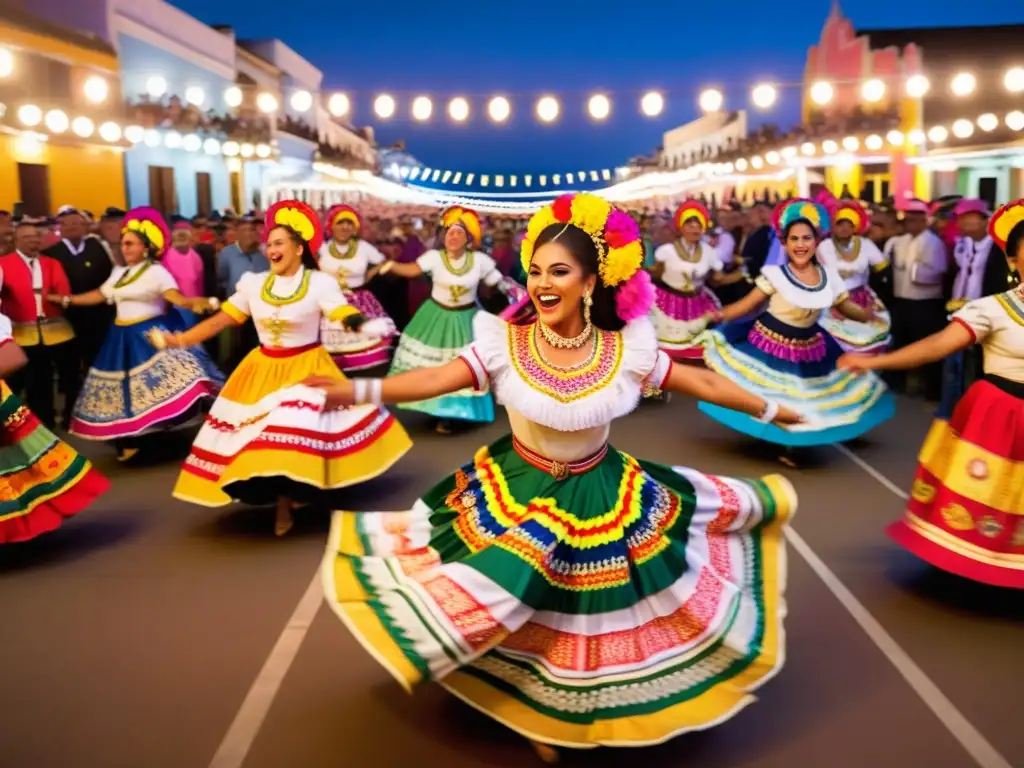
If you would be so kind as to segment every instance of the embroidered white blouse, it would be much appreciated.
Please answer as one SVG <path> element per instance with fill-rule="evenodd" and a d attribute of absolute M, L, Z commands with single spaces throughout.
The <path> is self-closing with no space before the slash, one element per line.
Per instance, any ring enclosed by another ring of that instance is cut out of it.
<path fill-rule="evenodd" d="M 954 314 L 953 319 L 968 329 L 974 338 L 984 348 L 983 363 L 985 373 L 999 376 L 1020 383 L 1024 383 L 1024 296 L 1020 287 L 1003 293 L 973 300 Z"/>
<path fill-rule="evenodd" d="M 432 299 L 441 305 L 456 308 L 475 304 L 479 283 L 494 287 L 502 281 L 503 276 L 490 256 L 479 251 L 465 252 L 459 260 L 446 262 L 445 258 L 439 250 L 429 250 L 415 261 L 432 281 Z M 464 273 L 456 274 L 464 269 Z"/>
<path fill-rule="evenodd" d="M 848 298 L 849 294 L 841 277 L 834 268 L 826 264 L 821 264 L 822 280 L 818 287 L 806 286 L 793 277 L 788 276 L 783 266 L 773 265 L 764 267 L 754 282 L 755 286 L 770 297 L 767 310 L 773 316 L 785 323 L 800 328 L 807 328 L 818 322 L 822 312 L 840 304 Z"/>
<path fill-rule="evenodd" d="M 382 264 L 386 258 L 376 247 L 362 239 L 357 239 L 348 246 L 340 246 L 335 243 L 334 248 L 343 258 L 337 258 L 331 252 L 332 241 L 325 242 L 320 248 L 318 265 L 321 270 L 337 280 L 342 288 L 353 290 L 365 285 L 367 273 L 372 266 Z M 352 250 L 351 255 L 346 255 L 350 246 Z"/>
<path fill-rule="evenodd" d="M 322 316 L 339 321 L 358 311 L 346 301 L 338 282 L 329 275 L 318 270 L 301 269 L 289 277 L 275 276 L 270 272 L 247 273 L 238 282 L 235 293 L 220 308 L 240 323 L 251 316 L 256 326 L 261 344 L 266 347 L 293 348 L 318 343 Z"/>
<path fill-rule="evenodd" d="M 704 287 L 709 273 L 721 271 L 724 267 L 717 250 L 704 240 L 691 247 L 681 242 L 664 244 L 655 249 L 654 260 L 665 265 L 662 279 L 665 284 L 676 290 L 688 293 L 700 291 Z M 693 262 L 679 254 L 680 249 L 684 252 Z M 696 251 L 699 247 L 700 253 L 698 259 Z"/>
<path fill-rule="evenodd" d="M 483 311 L 473 319 L 474 341 L 459 356 L 473 372 L 476 390 L 482 390 L 489 383 L 497 402 L 506 407 L 513 433 L 525 446 L 549 459 L 565 462 L 577 461 L 595 454 L 607 441 L 611 422 L 630 413 L 636 408 L 645 386 L 662 387 L 670 372 L 671 360 L 659 349 L 655 329 L 647 318 L 636 320 L 617 333 L 597 330 L 591 358 L 583 365 L 571 370 L 557 368 L 546 361 L 538 348 L 535 325 L 514 325 Z"/>
<path fill-rule="evenodd" d="M 854 236 L 850 242 L 848 251 L 844 251 L 830 238 L 823 241 L 818 245 L 817 254 L 820 261 L 834 267 L 843 279 L 847 290 L 853 291 L 867 285 L 871 271 L 878 271 L 888 266 L 888 261 L 882 252 L 869 238 Z"/>
<path fill-rule="evenodd" d="M 108 301 L 116 304 L 116 316 L 118 324 L 131 324 L 165 314 L 168 309 L 168 302 L 162 297 L 168 290 L 178 290 L 178 285 L 170 272 L 160 264 L 152 262 L 144 262 L 131 266 L 116 266 L 106 281 L 98 289 Z"/>

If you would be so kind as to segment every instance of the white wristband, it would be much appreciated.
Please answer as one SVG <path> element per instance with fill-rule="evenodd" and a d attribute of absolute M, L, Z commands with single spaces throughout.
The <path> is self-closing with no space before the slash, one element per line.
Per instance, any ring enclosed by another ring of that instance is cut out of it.
<path fill-rule="evenodd" d="M 368 389 L 369 381 L 366 379 L 358 379 L 354 379 L 354 403 L 357 405 L 361 405 L 368 402 Z"/>
<path fill-rule="evenodd" d="M 763 423 L 768 424 L 772 423 L 778 415 L 781 406 L 776 402 L 772 400 L 766 400 L 765 406 L 760 414 L 758 415 L 757 420 Z"/>
<path fill-rule="evenodd" d="M 369 402 L 376 406 L 380 406 L 382 403 L 382 390 L 383 380 L 379 378 L 368 380 L 368 396 Z"/>

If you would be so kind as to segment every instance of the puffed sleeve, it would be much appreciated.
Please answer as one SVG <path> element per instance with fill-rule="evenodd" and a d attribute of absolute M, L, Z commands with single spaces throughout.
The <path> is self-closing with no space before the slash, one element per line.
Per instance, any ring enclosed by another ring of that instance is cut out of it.
<path fill-rule="evenodd" d="M 777 291 L 769 278 L 762 273 L 754 279 L 754 286 L 768 296 L 771 296 Z"/>
<path fill-rule="evenodd" d="M 486 254 L 481 252 L 477 252 L 473 255 L 480 265 L 480 271 L 481 279 L 484 284 L 492 287 L 500 283 L 503 277 L 502 273 L 498 269 L 496 263 L 493 258 Z"/>
<path fill-rule="evenodd" d="M 238 323 L 244 323 L 251 314 L 251 295 L 254 290 L 259 290 L 259 285 L 266 276 L 261 273 L 245 273 L 235 286 L 235 291 L 226 302 L 221 304 L 221 310 L 230 316 Z"/>
<path fill-rule="evenodd" d="M 670 244 L 663 244 L 654 250 L 654 261 L 656 262 L 667 263 L 672 255 L 674 254 L 674 247 Z"/>
<path fill-rule="evenodd" d="M 151 278 L 152 284 L 156 292 L 161 295 L 171 290 L 180 290 L 176 281 L 169 271 L 159 264 L 153 266 L 150 270 L 153 274 Z"/>
<path fill-rule="evenodd" d="M 315 291 L 316 300 L 322 314 L 331 321 L 340 322 L 353 315 L 359 314 L 358 309 L 350 304 L 345 297 L 338 282 L 332 279 L 325 273 L 317 271 L 312 273 L 311 278 L 312 284 L 310 289 Z"/>
<path fill-rule="evenodd" d="M 368 265 L 381 265 L 386 259 L 383 253 L 373 245 L 365 241 L 362 241 L 362 247 L 366 248 L 368 254 L 367 259 Z"/>
<path fill-rule="evenodd" d="M 969 331 L 975 343 L 983 341 L 993 330 L 993 318 L 1004 310 L 999 307 L 996 298 L 991 296 L 971 301 L 954 313 L 952 321 L 961 325 Z"/>
<path fill-rule="evenodd" d="M 416 259 L 416 263 L 425 274 L 429 275 L 437 269 L 440 261 L 440 253 L 436 250 L 428 250 Z"/>
<path fill-rule="evenodd" d="M 646 382 L 659 367 L 659 350 L 656 330 L 650 320 L 646 317 L 641 317 L 628 323 L 622 330 L 623 352 L 622 365 L 625 372 L 634 380 L 642 383 Z M 667 376 L 667 371 L 662 373 Z"/>
<path fill-rule="evenodd" d="M 459 357 L 472 371 L 475 391 L 487 391 L 489 382 L 498 378 L 509 366 L 509 358 L 508 323 L 496 316 L 486 312 L 479 312 L 473 319 L 474 341 L 463 349 Z"/>

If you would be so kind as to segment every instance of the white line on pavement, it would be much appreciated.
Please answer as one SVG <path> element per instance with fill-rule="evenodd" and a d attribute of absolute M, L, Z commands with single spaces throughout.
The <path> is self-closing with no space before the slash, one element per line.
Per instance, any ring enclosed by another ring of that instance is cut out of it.
<path fill-rule="evenodd" d="M 841 453 L 853 462 L 887 489 L 895 495 L 904 500 L 908 500 L 909 496 L 906 492 L 890 480 L 880 472 L 845 446 L 840 444 L 834 444 L 834 447 Z"/>
<path fill-rule="evenodd" d="M 296 656 L 313 620 L 323 602 L 323 584 L 319 567 L 256 678 L 210 764 L 210 768 L 241 768 L 289 669 Z"/>

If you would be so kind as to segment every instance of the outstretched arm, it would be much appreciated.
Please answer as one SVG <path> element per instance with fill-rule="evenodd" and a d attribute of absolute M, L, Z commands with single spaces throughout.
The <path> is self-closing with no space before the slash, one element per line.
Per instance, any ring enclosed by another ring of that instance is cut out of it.
<path fill-rule="evenodd" d="M 99 289 L 95 289 L 84 293 L 72 295 L 68 295 L 48 294 L 46 298 L 48 302 L 59 304 L 65 307 L 73 306 L 78 307 L 95 306 L 106 303 L 107 299 Z"/>
<path fill-rule="evenodd" d="M 900 370 L 916 368 L 942 359 L 954 353 L 971 346 L 975 341 L 974 335 L 965 325 L 958 321 L 954 321 L 943 330 L 894 352 L 878 355 L 845 354 L 838 360 L 838 368 L 845 370 Z"/>
<path fill-rule="evenodd" d="M 10 338 L 0 340 L 0 379 L 5 379 L 23 367 L 27 363 L 27 359 L 21 347 Z"/>
<path fill-rule="evenodd" d="M 241 325 L 244 320 L 240 320 L 222 310 L 184 332 L 171 333 L 157 330 L 149 338 L 157 348 L 182 348 L 200 344 L 213 337 L 231 326 Z"/>
<path fill-rule="evenodd" d="M 405 278 L 412 279 L 420 277 L 424 274 L 424 271 L 417 262 L 401 263 L 390 260 L 384 262 L 377 271 L 377 274 L 384 275 L 390 273 Z"/>
<path fill-rule="evenodd" d="M 725 307 L 722 311 L 717 314 L 715 319 L 720 322 L 728 322 L 733 321 L 751 314 L 761 307 L 769 297 L 764 291 L 759 288 L 755 287 L 748 294 L 738 301 Z"/>
<path fill-rule="evenodd" d="M 801 422 L 802 418 L 798 413 L 753 394 L 726 378 L 710 370 L 690 366 L 673 364 L 663 385 L 663 389 L 689 395 L 709 403 L 748 414 L 767 421 L 785 424 Z"/>
<path fill-rule="evenodd" d="M 461 359 L 456 359 L 444 365 L 419 369 L 381 379 L 359 379 L 340 381 L 313 376 L 302 383 L 322 389 L 327 393 L 327 407 L 336 408 L 366 403 L 381 404 L 393 404 L 426 400 L 478 385 L 469 365 Z"/>
<path fill-rule="evenodd" d="M 863 323 L 870 323 L 875 317 L 874 312 L 870 309 L 863 308 L 858 305 L 849 298 L 843 299 L 843 301 L 836 305 L 836 309 L 845 316 L 852 320 Z"/>

